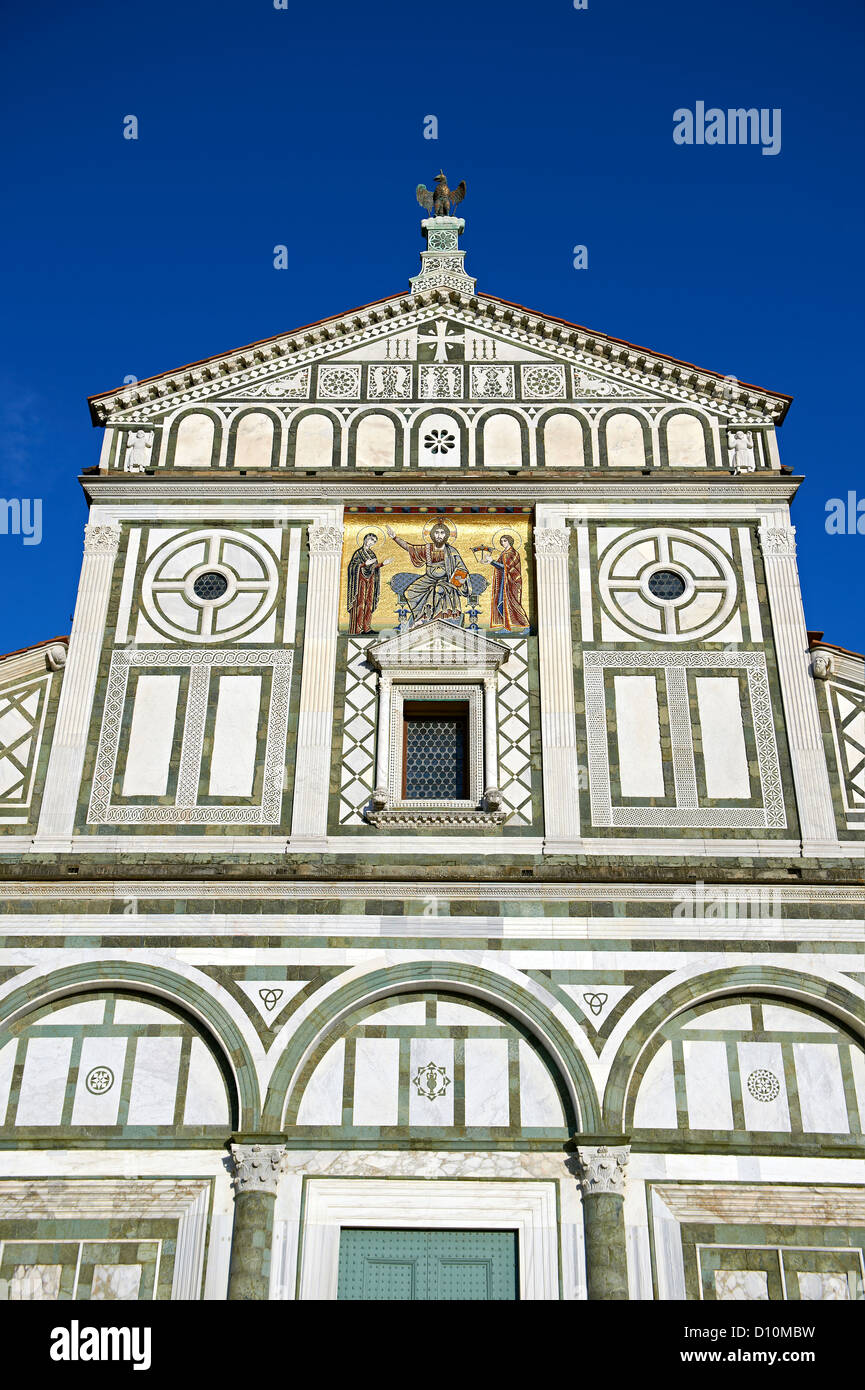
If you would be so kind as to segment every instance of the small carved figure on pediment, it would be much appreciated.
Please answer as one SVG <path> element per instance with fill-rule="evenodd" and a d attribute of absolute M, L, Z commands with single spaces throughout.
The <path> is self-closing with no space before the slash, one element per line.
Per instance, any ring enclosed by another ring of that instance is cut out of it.
<path fill-rule="evenodd" d="M 142 472 L 149 466 L 153 440 L 153 432 L 139 429 L 131 432 L 127 437 L 124 461 L 124 472 Z"/>
<path fill-rule="evenodd" d="M 750 434 L 743 431 L 728 432 L 728 444 L 731 472 L 738 474 L 754 472 L 756 468 L 753 440 Z"/>

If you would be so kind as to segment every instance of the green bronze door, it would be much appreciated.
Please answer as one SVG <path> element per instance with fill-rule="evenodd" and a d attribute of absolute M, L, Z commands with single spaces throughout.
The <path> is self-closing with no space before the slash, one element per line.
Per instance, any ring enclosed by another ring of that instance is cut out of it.
<path fill-rule="evenodd" d="M 512 1231 L 437 1231 L 342 1228 L 340 1240 L 338 1298 L 346 1300 L 514 1300 L 518 1298 L 517 1255 L 517 1233 Z"/>

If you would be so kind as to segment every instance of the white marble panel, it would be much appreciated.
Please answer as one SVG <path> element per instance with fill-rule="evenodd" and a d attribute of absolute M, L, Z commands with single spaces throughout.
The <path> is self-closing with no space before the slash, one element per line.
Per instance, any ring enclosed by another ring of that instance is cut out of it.
<path fill-rule="evenodd" d="M 807 1033 L 835 1033 L 835 1028 L 812 1015 L 776 1005 L 763 1004 L 762 1009 L 764 1028 L 768 1031 L 793 1032 L 798 1034 Z"/>
<path fill-rule="evenodd" d="M 353 1114 L 353 1124 L 360 1125 L 394 1126 L 398 1124 L 400 1042 L 398 1038 L 361 1038 L 356 1039 Z"/>
<path fill-rule="evenodd" d="M 683 1031 L 693 1030 L 743 1031 L 750 1032 L 752 1028 L 751 1011 L 749 1005 L 731 1005 L 704 1012 L 695 1019 L 683 1026 Z"/>
<path fill-rule="evenodd" d="M 394 422 L 387 416 L 377 413 L 363 416 L 358 427 L 355 440 L 355 465 L 376 468 L 393 467 L 395 462 L 396 434 Z"/>
<path fill-rule="evenodd" d="M 143 1266 L 137 1264 L 94 1264 L 90 1296 L 91 1300 L 106 1301 L 138 1301 Z"/>
<path fill-rule="evenodd" d="M 189 1125 L 227 1125 L 230 1121 L 229 1109 L 225 1083 L 219 1067 L 211 1051 L 200 1038 L 194 1038 L 191 1045 L 190 1062 L 183 1119 L 183 1123 Z"/>
<path fill-rule="evenodd" d="M 726 1044 L 720 1041 L 683 1041 L 683 1052 L 689 1123 L 691 1129 L 727 1130 L 733 1128 L 733 1118 Z"/>
<path fill-rule="evenodd" d="M 421 1000 L 408 1003 L 388 1006 L 378 1011 L 370 1017 L 369 1021 L 377 1026 L 422 1026 L 426 1020 L 426 1004 Z"/>
<path fill-rule="evenodd" d="M 273 419 L 265 413 L 256 411 L 243 415 L 238 425 L 235 443 L 234 466 L 238 468 L 269 468 L 271 464 L 274 424 Z"/>
<path fill-rule="evenodd" d="M 28 1041 L 16 1118 L 17 1125 L 55 1126 L 61 1123 L 73 1038 L 43 1037 L 31 1037 Z"/>
<path fill-rule="evenodd" d="M 139 1037 L 137 1042 L 127 1121 L 131 1125 L 172 1124 L 174 1115 L 182 1040 L 178 1037 Z"/>
<path fill-rule="evenodd" d="M 222 675 L 219 680 L 209 783 L 209 795 L 247 797 L 252 795 L 256 761 L 261 700 L 261 675 Z"/>
<path fill-rule="evenodd" d="M 841 1273 L 812 1272 L 798 1271 L 797 1276 L 800 1301 L 849 1301 L 851 1296 L 847 1276 Z"/>
<path fill-rule="evenodd" d="M 78 1078 L 72 1112 L 72 1125 L 116 1125 L 128 1040 L 123 1037 L 91 1037 L 83 1039 L 78 1071 Z M 105 1068 L 111 1073 L 110 1084 L 102 1090 L 106 1078 Z M 91 1091 L 87 1080 L 97 1089 Z"/>
<path fill-rule="evenodd" d="M 176 1018 L 157 1006 L 131 999 L 116 999 L 114 1010 L 114 1022 L 121 1025 L 136 1024 L 157 1024 L 164 1025 L 177 1023 Z"/>
<path fill-rule="evenodd" d="M 453 1124 L 453 1084 L 454 1079 L 453 1044 L 451 1039 L 416 1038 L 411 1040 L 409 1120 L 410 1125 L 423 1127 L 438 1126 L 448 1126 Z M 421 1088 L 427 1090 L 427 1082 L 424 1076 L 419 1076 L 431 1064 L 437 1068 L 444 1068 L 444 1075 L 440 1074 L 436 1090 L 443 1090 L 444 1094 L 430 1098 L 428 1094 L 421 1094 Z"/>
<path fill-rule="evenodd" d="M 520 1040 L 519 1047 L 520 1079 L 520 1104 L 521 1124 L 523 1128 L 560 1128 L 565 1124 L 565 1118 L 561 1101 L 548 1070 L 536 1052 L 527 1042 Z"/>
<path fill-rule="evenodd" d="M 547 467 L 582 467 L 584 463 L 584 450 L 582 426 L 577 418 L 565 412 L 555 412 L 546 418 L 543 429 L 544 453 L 544 460 Z"/>
<path fill-rule="evenodd" d="M 483 427 L 483 456 L 485 467 L 505 467 L 520 464 L 522 460 L 521 432 L 518 420 L 505 412 L 497 412 L 487 418 Z"/>
<path fill-rule="evenodd" d="M 716 1296 L 719 1301 L 769 1301 L 768 1274 L 764 1271 L 739 1271 L 718 1269 L 714 1276 Z"/>
<path fill-rule="evenodd" d="M 733 799 L 750 798 L 750 778 L 744 734 L 738 677 L 707 677 L 696 677 L 696 687 L 707 794 L 710 798 Z"/>
<path fill-rule="evenodd" d="M 342 1124 L 343 1114 L 342 1106 L 345 1052 L 345 1038 L 340 1038 L 324 1055 L 314 1072 L 303 1094 L 298 1111 L 298 1125 L 330 1126 Z"/>
<path fill-rule="evenodd" d="M 859 1046 L 851 1044 L 850 1055 L 860 1119 L 864 1130 L 865 1128 L 865 1054 Z"/>
<path fill-rule="evenodd" d="M 644 467 L 646 463 L 642 429 L 637 417 L 620 412 L 611 415 L 606 423 L 607 463 L 613 467 Z"/>
<path fill-rule="evenodd" d="M 18 1045 L 18 1038 L 13 1038 L 0 1049 L 0 1126 L 4 1124 Z"/>
<path fill-rule="evenodd" d="M 665 789 L 660 734 L 657 687 L 654 675 L 639 676 L 616 676 L 614 680 L 621 794 L 625 797 L 663 797 Z"/>
<path fill-rule="evenodd" d="M 470 1006 L 444 1000 L 438 1000 L 436 1006 L 436 1021 L 438 1026 L 483 1027 L 495 1026 L 497 1021 L 494 1017 Z"/>
<path fill-rule="evenodd" d="M 507 1126 L 509 1121 L 508 1042 L 506 1038 L 470 1039 L 465 1039 L 465 1121 L 467 1125 L 483 1127 Z"/>
<path fill-rule="evenodd" d="M 791 1127 L 781 1047 L 775 1043 L 739 1042 L 738 1053 L 742 1098 L 746 1127 L 751 1130 L 778 1131 L 789 1132 Z M 753 1094 L 753 1090 L 762 1091 L 768 1095 L 777 1089 L 777 1094 L 766 1100 L 759 1099 Z"/>
<path fill-rule="evenodd" d="M 154 675 L 141 674 L 137 682 L 122 791 L 123 796 L 162 796 L 166 794 L 175 729 L 180 679 L 178 674 Z"/>
<path fill-rule="evenodd" d="M 295 453 L 294 462 L 296 467 L 310 470 L 332 466 L 333 458 L 334 429 L 332 419 L 323 413 L 314 412 L 303 417 L 298 425 L 295 441 Z"/>
<path fill-rule="evenodd" d="M 201 412 L 193 412 L 183 418 L 177 430 L 174 463 L 174 467 L 210 468 L 214 444 L 215 428 L 213 418 Z"/>
<path fill-rule="evenodd" d="M 803 1129 L 807 1132 L 849 1133 L 849 1122 L 839 1055 L 837 1046 L 830 1043 L 793 1043 L 793 1049 Z"/>
<path fill-rule="evenodd" d="M 700 421 L 696 417 L 683 413 L 676 413 L 668 417 L 666 425 L 668 460 L 670 466 L 687 468 L 706 467 L 707 461 L 704 434 Z"/>
<path fill-rule="evenodd" d="M 98 999 L 72 1004 L 52 1011 L 50 1018 L 46 1017 L 43 1021 L 54 1026 L 59 1025 L 100 1024 L 104 1022 L 105 1004 L 105 999 Z"/>
<path fill-rule="evenodd" d="M 634 1125 L 638 1128 L 676 1129 L 678 1124 L 673 1065 L 672 1046 L 668 1040 L 661 1047 L 649 1063 L 639 1088 L 634 1114 Z"/>
<path fill-rule="evenodd" d="M 62 1264 L 53 1265 L 19 1265 L 14 1267 L 14 1271 L 10 1280 L 8 1297 L 10 1301 L 51 1301 L 59 1299 L 62 1271 Z"/>

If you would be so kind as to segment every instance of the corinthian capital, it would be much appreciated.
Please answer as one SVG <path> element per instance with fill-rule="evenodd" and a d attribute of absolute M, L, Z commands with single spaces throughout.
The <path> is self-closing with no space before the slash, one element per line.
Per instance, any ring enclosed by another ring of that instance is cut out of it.
<path fill-rule="evenodd" d="M 119 545 L 121 534 L 120 528 L 117 524 L 86 523 L 85 528 L 85 554 L 116 554 Z"/>
<path fill-rule="evenodd" d="M 768 557 L 777 556 L 785 556 L 796 557 L 795 526 L 788 526 L 776 527 L 761 525 L 758 530 L 759 543 L 764 556 Z"/>
<path fill-rule="evenodd" d="M 606 1146 L 579 1148 L 579 1180 L 584 1196 L 603 1194 L 623 1195 L 627 1165 L 630 1151 L 630 1145 L 611 1147 Z"/>
<path fill-rule="evenodd" d="M 321 555 L 340 555 L 343 541 L 343 528 L 339 526 L 326 524 L 317 524 L 310 527 L 308 534 L 309 549 L 312 554 Z"/>
<path fill-rule="evenodd" d="M 284 1145 L 232 1144 L 231 1149 L 234 1166 L 233 1180 L 236 1193 L 259 1192 L 276 1195 L 284 1152 Z"/>
<path fill-rule="evenodd" d="M 535 554 L 539 559 L 568 554 L 569 547 L 570 533 L 567 527 L 548 527 L 535 530 L 533 536 Z"/>

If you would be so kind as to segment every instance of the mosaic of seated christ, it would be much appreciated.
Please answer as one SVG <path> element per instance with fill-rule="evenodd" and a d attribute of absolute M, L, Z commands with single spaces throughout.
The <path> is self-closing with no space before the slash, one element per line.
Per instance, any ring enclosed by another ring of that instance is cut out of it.
<path fill-rule="evenodd" d="M 530 631 L 529 602 L 528 517 L 503 514 L 439 516 L 389 514 L 383 525 L 371 519 L 355 527 L 348 518 L 343 558 L 341 630 L 357 635 L 406 630 L 437 618 L 468 630 L 520 635 Z"/>

